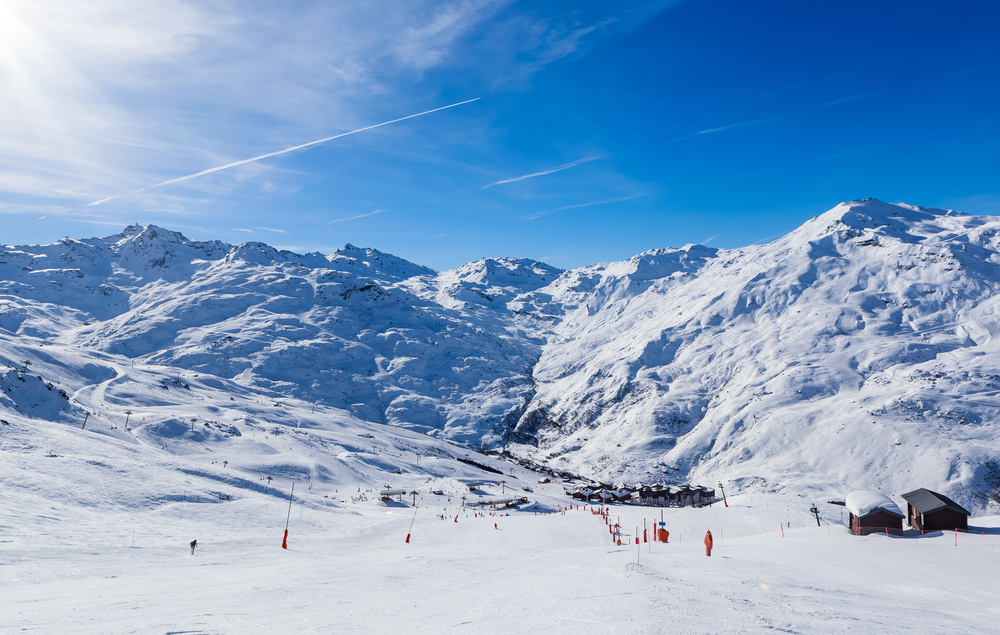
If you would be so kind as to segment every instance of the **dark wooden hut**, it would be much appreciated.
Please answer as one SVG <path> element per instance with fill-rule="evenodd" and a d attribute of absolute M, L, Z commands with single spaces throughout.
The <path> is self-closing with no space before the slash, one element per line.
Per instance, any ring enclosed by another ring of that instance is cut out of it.
<path fill-rule="evenodd" d="M 920 488 L 902 495 L 907 502 L 907 514 L 909 525 L 914 528 L 924 531 L 960 530 L 967 531 L 969 512 L 951 499 L 943 495 L 924 488 Z"/>
<path fill-rule="evenodd" d="M 877 492 L 867 491 L 857 491 L 848 495 L 846 499 L 846 506 L 849 511 L 851 532 L 857 535 L 866 535 L 873 533 L 884 532 L 895 535 L 902 535 L 902 521 L 904 516 L 896 504 L 887 497 Z"/>

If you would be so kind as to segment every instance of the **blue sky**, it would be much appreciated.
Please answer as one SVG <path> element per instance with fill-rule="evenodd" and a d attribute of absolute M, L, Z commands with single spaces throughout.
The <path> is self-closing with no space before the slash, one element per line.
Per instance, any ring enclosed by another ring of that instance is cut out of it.
<path fill-rule="evenodd" d="M 761 2 L 708 0 L 629 2 L 392 1 L 363 3 L 133 0 L 92 3 L 6 0 L 0 9 L 0 241 L 14 245 L 111 234 L 130 223 L 155 223 L 197 239 L 257 240 L 293 250 L 329 253 L 346 243 L 375 247 L 441 270 L 485 256 L 531 257 L 563 268 L 625 258 L 650 248 L 699 243 L 728 248 L 772 240 L 843 200 L 867 197 L 1000 215 L 1000 4 L 989 2 Z M 161 187 L 150 185 L 473 98 L 473 102 Z"/>

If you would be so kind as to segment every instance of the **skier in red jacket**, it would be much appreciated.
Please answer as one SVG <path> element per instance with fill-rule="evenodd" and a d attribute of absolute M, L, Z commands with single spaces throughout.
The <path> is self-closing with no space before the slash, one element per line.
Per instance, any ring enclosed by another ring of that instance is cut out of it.
<path fill-rule="evenodd" d="M 706 556 L 711 556 L 711 552 L 713 545 L 713 538 L 711 532 L 707 531 L 704 539 L 704 543 L 706 547 Z"/>

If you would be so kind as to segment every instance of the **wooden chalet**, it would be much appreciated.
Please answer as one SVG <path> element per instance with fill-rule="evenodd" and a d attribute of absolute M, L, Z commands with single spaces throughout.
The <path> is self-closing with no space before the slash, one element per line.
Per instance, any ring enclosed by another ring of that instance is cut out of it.
<path fill-rule="evenodd" d="M 575 489 L 570 496 L 576 500 L 585 501 L 589 501 L 594 492 L 595 491 L 587 487 Z"/>
<path fill-rule="evenodd" d="M 881 493 L 870 491 L 856 491 L 847 496 L 846 503 L 850 516 L 850 529 L 852 533 L 863 536 L 868 534 L 884 532 L 895 535 L 902 535 L 902 523 L 904 516 L 895 503 Z"/>
<path fill-rule="evenodd" d="M 612 502 L 614 499 L 610 489 L 603 488 L 594 489 L 588 498 L 588 500 L 601 503 Z"/>
<path fill-rule="evenodd" d="M 969 512 L 951 499 L 943 495 L 924 488 L 921 488 L 901 495 L 907 502 L 907 515 L 909 526 L 924 531 L 933 531 L 954 530 L 967 531 Z"/>
<path fill-rule="evenodd" d="M 622 502 L 631 501 L 632 497 L 632 490 L 623 487 L 615 489 L 609 491 L 609 495 L 614 502 Z"/>
<path fill-rule="evenodd" d="M 633 492 L 631 498 L 633 502 L 644 505 L 655 506 L 674 506 L 703 505 L 715 502 L 715 490 L 702 486 L 681 486 L 667 487 L 657 484 L 658 485 L 640 487 Z"/>

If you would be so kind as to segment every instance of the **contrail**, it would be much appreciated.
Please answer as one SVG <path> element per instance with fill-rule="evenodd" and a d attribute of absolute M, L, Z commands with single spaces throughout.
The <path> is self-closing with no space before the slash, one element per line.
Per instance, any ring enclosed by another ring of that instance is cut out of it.
<path fill-rule="evenodd" d="M 745 121 L 716 128 L 703 130 L 695 133 L 691 136 L 709 134 L 761 124 L 776 120 L 778 118 L 771 118 L 769 119 Z"/>
<path fill-rule="evenodd" d="M 473 102 L 481 98 L 475 98 L 464 101 L 384 122 L 321 139 L 298 145 L 281 150 L 238 161 L 162 182 L 131 192 L 133 194 L 199 177 L 208 174 L 268 158 L 358 133 L 380 127 Z M 114 195 L 84 205 L 79 207 L 96 206 L 119 197 Z"/>
<path fill-rule="evenodd" d="M 332 224 L 346 221 L 358 219 L 375 215 L 389 211 L 384 209 L 380 209 L 367 213 L 366 213 L 349 217 L 341 218 L 330 221 L 328 224 Z"/>
<path fill-rule="evenodd" d="M 603 158 L 599 156 L 591 156 L 545 170 L 538 172 L 503 180 L 497 181 L 484 186 L 480 189 L 487 189 L 494 186 L 504 184 L 521 181 L 527 179 L 550 174 L 571 168 L 581 164 Z"/>
<path fill-rule="evenodd" d="M 572 209 L 597 205 L 601 205 L 629 200 L 646 196 L 643 194 L 617 198 L 608 200 L 569 205 L 542 211 L 526 217 L 521 217 L 529 220 L 533 220 L 557 211 Z"/>

